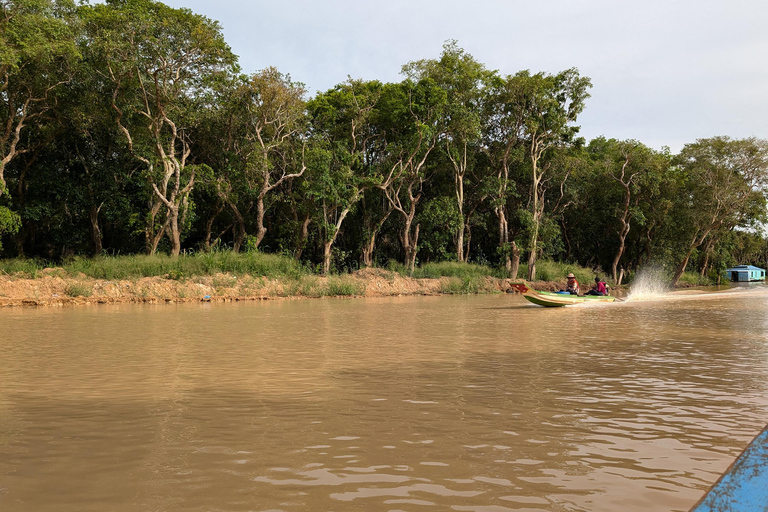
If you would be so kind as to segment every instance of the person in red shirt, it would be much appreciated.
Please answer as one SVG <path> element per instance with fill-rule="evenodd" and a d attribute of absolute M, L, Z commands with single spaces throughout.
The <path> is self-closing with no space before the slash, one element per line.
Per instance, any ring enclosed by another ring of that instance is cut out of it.
<path fill-rule="evenodd" d="M 592 288 L 586 295 L 603 296 L 608 295 L 608 291 L 607 288 L 606 283 L 601 281 L 599 276 L 595 278 L 595 284 Z"/>

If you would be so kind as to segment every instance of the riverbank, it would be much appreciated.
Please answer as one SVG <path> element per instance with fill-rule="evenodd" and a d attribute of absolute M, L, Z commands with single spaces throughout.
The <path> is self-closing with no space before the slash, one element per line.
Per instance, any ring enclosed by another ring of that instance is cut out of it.
<path fill-rule="evenodd" d="M 367 268 L 349 273 L 327 276 L 317 275 L 313 269 L 289 257 L 255 252 L 241 253 L 220 251 L 171 257 L 164 255 L 107 256 L 77 259 L 58 265 L 27 259 L 0 260 L 0 306 L 49 306 L 77 304 L 142 303 L 169 303 L 203 301 L 215 302 L 296 298 L 343 297 L 380 297 L 406 295 L 473 294 L 510 292 L 509 281 L 500 270 L 482 265 L 451 262 L 426 263 L 416 268 L 412 276 L 407 275 L 404 268 L 392 265 L 387 268 Z M 541 261 L 538 274 L 543 279 L 532 284 L 538 289 L 552 290 L 563 287 L 567 272 L 574 272 L 582 283 L 590 282 L 594 275 L 591 270 L 549 261 Z M 526 269 L 521 267 L 519 275 L 525 275 Z"/>
<path fill-rule="evenodd" d="M 413 278 L 383 269 L 364 269 L 347 275 L 326 277 L 309 275 L 292 278 L 258 277 L 226 273 L 178 279 L 157 276 L 129 279 L 94 279 L 83 274 L 72 276 L 54 268 L 41 271 L 35 278 L 0 275 L 0 307 L 85 305 L 92 304 L 147 303 L 221 302 L 330 297 L 374 297 L 476 293 L 510 293 L 509 280 L 490 276 L 466 278 L 447 276 L 436 278 Z M 534 286 L 539 289 L 557 289 L 562 283 L 538 281 Z"/>

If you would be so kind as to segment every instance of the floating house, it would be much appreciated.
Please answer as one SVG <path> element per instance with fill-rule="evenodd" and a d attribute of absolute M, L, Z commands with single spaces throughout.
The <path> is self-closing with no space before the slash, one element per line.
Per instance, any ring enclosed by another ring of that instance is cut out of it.
<path fill-rule="evenodd" d="M 765 281 L 766 277 L 766 270 L 750 265 L 739 265 L 725 271 L 727 279 L 734 282 L 750 282 Z"/>

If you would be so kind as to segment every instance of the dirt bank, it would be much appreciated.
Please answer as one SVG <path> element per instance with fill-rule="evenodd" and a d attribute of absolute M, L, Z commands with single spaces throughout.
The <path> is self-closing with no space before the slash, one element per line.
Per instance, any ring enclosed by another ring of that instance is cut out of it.
<path fill-rule="evenodd" d="M 84 275 L 70 276 L 58 269 L 46 269 L 41 276 L 33 279 L 9 275 L 0 276 L 0 307 L 21 306 L 48 306 L 127 303 L 170 303 L 208 301 L 218 302 L 337 296 L 378 297 L 412 295 L 432 295 L 461 293 L 462 279 L 454 277 L 444 277 L 437 279 L 417 279 L 380 269 L 364 269 L 349 275 L 329 277 L 309 276 L 288 280 L 221 274 L 177 280 L 161 277 L 150 277 L 137 279 L 111 280 L 92 279 Z M 508 280 L 488 277 L 473 280 L 473 291 L 480 293 L 511 293 Z M 561 283 L 537 282 L 533 285 L 539 289 L 557 289 Z"/>

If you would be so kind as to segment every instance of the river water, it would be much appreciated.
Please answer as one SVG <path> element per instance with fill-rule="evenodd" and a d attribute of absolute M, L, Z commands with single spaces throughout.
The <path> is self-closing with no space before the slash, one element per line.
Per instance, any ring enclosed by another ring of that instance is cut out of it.
<path fill-rule="evenodd" d="M 762 290 L 553 309 L 530 306 L 518 296 L 420 297 L 279 301 L 259 303 L 116 306 L 0 310 L 0 511 L 480 511 L 687 511 L 768 421 L 768 293 Z"/>

